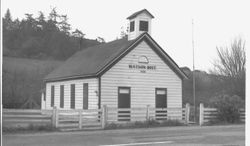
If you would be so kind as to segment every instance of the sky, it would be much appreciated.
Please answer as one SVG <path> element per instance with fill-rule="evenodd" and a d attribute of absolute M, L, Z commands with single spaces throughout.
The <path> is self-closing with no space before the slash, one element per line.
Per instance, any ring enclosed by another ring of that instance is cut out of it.
<path fill-rule="evenodd" d="M 247 47 L 247 43 L 250 38 L 249 28 L 250 26 L 250 11 L 248 1 L 239 0 L 235 1 L 225 0 L 207 0 L 209 1 L 193 0 L 184 1 L 178 0 L 171 1 L 165 0 L 81 0 L 2 0 L 2 11 L 1 15 L 3 16 L 8 7 L 9 8 L 13 18 L 23 19 L 25 13 L 29 13 L 34 14 L 35 17 L 38 16 L 38 11 L 42 11 L 47 16 L 53 7 L 55 7 L 59 14 L 67 14 L 70 23 L 73 29 L 78 28 L 84 33 L 86 38 L 94 39 L 99 36 L 104 38 L 107 42 L 115 39 L 120 36 L 121 27 L 126 27 L 128 23 L 127 17 L 135 12 L 145 8 L 155 17 L 152 21 L 152 31 L 151 35 L 156 42 L 163 48 L 180 67 L 186 66 L 192 69 L 193 60 L 192 45 L 192 19 L 194 23 L 193 27 L 195 56 L 195 68 L 201 70 L 208 71 L 213 68 L 213 62 L 217 57 L 216 46 L 221 47 L 229 46 L 234 39 L 240 37 L 246 40 L 246 49 Z"/>

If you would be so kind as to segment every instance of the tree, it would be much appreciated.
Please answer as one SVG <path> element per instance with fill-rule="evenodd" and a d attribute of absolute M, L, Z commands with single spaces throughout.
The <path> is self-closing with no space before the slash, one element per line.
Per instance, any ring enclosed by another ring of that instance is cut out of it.
<path fill-rule="evenodd" d="M 81 31 L 79 29 L 75 29 L 74 33 L 73 31 L 72 34 L 72 35 L 78 38 L 84 38 L 85 36 L 85 34 Z"/>
<path fill-rule="evenodd" d="M 237 95 L 245 99 L 245 65 L 246 61 L 245 46 L 245 41 L 241 38 L 237 38 L 232 42 L 230 47 L 217 47 L 217 50 L 218 58 L 214 63 L 214 70 L 211 71 L 211 73 L 222 76 L 224 79 L 227 92 L 232 95 Z"/>
<path fill-rule="evenodd" d="M 55 22 L 57 22 L 57 19 L 59 16 L 56 10 L 56 7 L 55 7 L 53 8 L 52 8 L 51 12 L 49 14 L 49 19 Z"/>
<path fill-rule="evenodd" d="M 3 26 L 5 26 L 7 30 L 13 29 L 12 28 L 12 23 L 13 23 L 11 14 L 9 9 L 8 8 L 4 16 L 3 21 Z"/>
<path fill-rule="evenodd" d="M 72 31 L 72 35 L 77 38 L 79 38 L 79 50 L 81 50 L 82 46 L 82 41 L 85 35 L 86 34 L 82 33 L 83 32 L 78 29 L 75 29 L 75 30 L 73 33 Z"/>
<path fill-rule="evenodd" d="M 221 94 L 216 96 L 215 96 L 210 99 L 209 104 L 210 106 L 217 109 L 218 111 L 216 118 L 217 117 L 218 122 L 224 122 L 235 123 L 240 121 L 240 114 L 239 110 L 244 107 L 243 101 L 242 100 L 239 96 L 235 95 L 231 96 L 225 94 Z"/>
<path fill-rule="evenodd" d="M 120 38 L 127 38 L 128 36 L 128 26 L 125 31 L 124 27 L 121 27 Z"/>
<path fill-rule="evenodd" d="M 3 44 L 4 52 L 5 56 L 25 57 L 32 58 L 43 59 L 47 58 L 62 59 L 66 59 L 77 51 L 84 48 L 98 44 L 100 43 L 95 40 L 84 39 L 85 34 L 83 34 L 80 30 L 76 29 L 76 31 L 72 33 L 71 26 L 68 22 L 68 16 L 57 13 L 55 6 L 51 11 L 48 16 L 45 16 L 43 12 L 39 11 L 38 13 L 38 17 L 34 17 L 34 15 L 26 13 L 24 19 L 13 19 L 11 15 L 9 8 L 6 13 L 2 19 L 3 21 Z M 98 40 L 102 42 L 106 41 L 102 38 Z"/>
<path fill-rule="evenodd" d="M 101 43 L 105 43 L 105 39 L 101 37 L 97 37 L 96 40 Z"/>
<path fill-rule="evenodd" d="M 71 29 L 69 22 L 68 24 L 68 19 L 67 15 L 61 15 L 60 18 L 61 21 L 58 23 L 61 31 L 62 31 L 67 35 L 71 34 L 69 32 Z"/>
<path fill-rule="evenodd" d="M 45 17 L 43 12 L 41 11 L 39 11 L 39 15 L 36 19 L 38 24 L 38 27 L 42 29 L 44 28 L 46 22 L 45 21 Z"/>

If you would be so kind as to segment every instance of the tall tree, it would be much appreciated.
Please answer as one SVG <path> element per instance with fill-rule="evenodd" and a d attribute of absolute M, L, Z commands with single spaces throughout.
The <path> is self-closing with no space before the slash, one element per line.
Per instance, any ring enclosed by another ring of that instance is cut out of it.
<path fill-rule="evenodd" d="M 4 16 L 3 20 L 3 24 L 6 28 L 8 30 L 12 29 L 12 23 L 13 23 L 11 14 L 9 9 L 8 8 Z"/>
<path fill-rule="evenodd" d="M 38 28 L 39 26 L 42 30 L 44 27 L 46 22 L 45 19 L 44 13 L 41 11 L 39 11 L 39 15 L 36 19 L 38 23 Z"/>
<path fill-rule="evenodd" d="M 235 94 L 242 97 L 244 100 L 245 98 L 245 65 L 246 61 L 245 46 L 245 41 L 241 38 L 235 38 L 234 40 L 229 47 L 217 47 L 217 50 L 218 58 L 214 63 L 214 70 L 211 72 L 213 73 L 224 77 L 227 87 L 227 92 L 230 92 L 231 94 Z"/>
<path fill-rule="evenodd" d="M 128 35 L 128 28 L 130 27 L 126 27 L 126 31 L 123 26 L 122 28 L 121 26 L 120 38 L 126 38 Z"/>
<path fill-rule="evenodd" d="M 52 8 L 51 12 L 49 14 L 49 19 L 55 22 L 57 22 L 57 20 L 59 16 L 56 10 L 56 7 L 55 7 L 53 8 Z"/>
<path fill-rule="evenodd" d="M 68 19 L 67 15 L 61 15 L 60 18 L 61 21 L 59 23 L 60 30 L 64 32 L 64 33 L 68 35 L 71 33 L 69 32 L 71 29 L 71 27 L 69 23 L 68 24 Z"/>

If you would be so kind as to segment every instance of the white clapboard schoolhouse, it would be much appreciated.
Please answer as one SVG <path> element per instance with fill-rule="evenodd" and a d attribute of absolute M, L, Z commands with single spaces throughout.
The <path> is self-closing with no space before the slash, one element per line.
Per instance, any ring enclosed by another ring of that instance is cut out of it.
<path fill-rule="evenodd" d="M 45 84 L 46 86 L 45 93 L 42 104 L 42 109 L 51 109 L 56 106 L 59 109 L 96 109 L 101 108 L 104 104 L 108 107 L 121 108 L 129 108 L 146 107 L 148 104 L 150 107 L 161 108 L 182 108 L 182 80 L 187 78 L 187 77 L 173 60 L 154 40 L 150 35 L 151 33 L 151 21 L 154 17 L 150 12 L 144 9 L 133 14 L 127 18 L 129 21 L 129 30 L 127 38 L 120 39 L 88 48 L 78 52 L 71 57 L 63 64 L 57 68 L 45 77 Z"/>

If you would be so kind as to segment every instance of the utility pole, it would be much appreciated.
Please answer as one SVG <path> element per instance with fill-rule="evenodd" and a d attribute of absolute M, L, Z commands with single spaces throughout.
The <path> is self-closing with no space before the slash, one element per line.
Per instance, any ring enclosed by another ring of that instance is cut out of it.
<path fill-rule="evenodd" d="M 196 122 L 196 104 L 195 89 L 195 66 L 194 51 L 195 51 L 194 46 L 194 22 L 192 18 L 192 41 L 193 55 L 193 98 L 194 112 L 194 122 Z"/>

